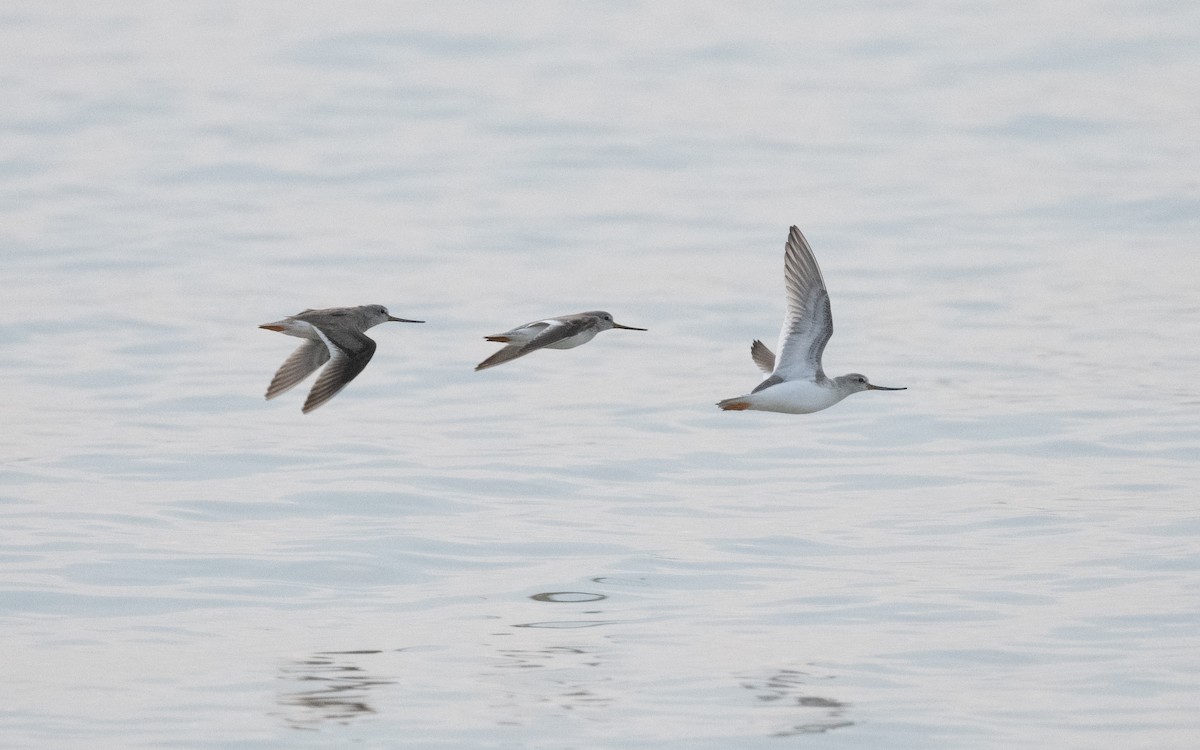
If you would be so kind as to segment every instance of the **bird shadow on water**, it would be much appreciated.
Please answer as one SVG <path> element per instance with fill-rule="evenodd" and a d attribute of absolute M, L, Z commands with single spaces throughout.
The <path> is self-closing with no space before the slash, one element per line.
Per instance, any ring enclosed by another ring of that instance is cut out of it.
<path fill-rule="evenodd" d="M 377 713 L 368 700 L 372 688 L 394 684 L 395 681 L 374 676 L 357 663 L 364 656 L 383 654 L 378 649 L 353 651 L 317 653 L 306 659 L 290 663 L 282 667 L 280 677 L 305 688 L 279 693 L 278 702 L 286 711 L 282 719 L 293 728 L 303 730 L 316 730 L 326 722 L 346 724 L 354 719 Z"/>
<path fill-rule="evenodd" d="M 808 720 L 792 724 L 776 731 L 771 734 L 778 737 L 809 734 L 818 734 L 852 726 L 856 723 L 843 717 L 849 704 L 834 699 L 813 694 L 807 684 L 815 680 L 828 679 L 798 670 L 781 669 L 763 680 L 746 679 L 741 686 L 752 691 L 757 699 L 767 705 L 790 709 L 798 707 L 812 710 L 804 712 L 809 716 Z"/>

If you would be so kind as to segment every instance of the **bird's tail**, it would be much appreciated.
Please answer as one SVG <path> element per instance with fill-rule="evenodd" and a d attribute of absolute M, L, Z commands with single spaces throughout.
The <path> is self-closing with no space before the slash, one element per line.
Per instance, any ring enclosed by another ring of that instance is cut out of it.
<path fill-rule="evenodd" d="M 737 397 L 720 401 L 716 404 L 723 410 L 746 410 L 750 408 L 750 403 L 743 397 Z"/>

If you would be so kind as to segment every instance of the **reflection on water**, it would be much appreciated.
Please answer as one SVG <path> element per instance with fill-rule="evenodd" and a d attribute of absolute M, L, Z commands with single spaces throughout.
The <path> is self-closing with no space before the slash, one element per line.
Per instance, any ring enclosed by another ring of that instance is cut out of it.
<path fill-rule="evenodd" d="M 505 718 L 498 720 L 498 724 L 520 724 L 532 705 L 537 715 L 546 710 L 572 712 L 606 706 L 615 702 L 619 698 L 613 691 L 613 677 L 602 672 L 603 663 L 597 650 L 577 646 L 557 645 L 534 649 L 501 649 L 497 652 L 501 658 L 498 669 L 545 670 L 545 674 L 538 674 L 535 682 L 521 681 L 521 690 L 504 690 L 493 707 L 504 712 Z M 511 685 L 509 680 L 500 680 L 498 684 Z M 605 695 L 604 687 L 610 688 Z"/>
<path fill-rule="evenodd" d="M 560 591 L 556 592 L 545 592 L 532 595 L 528 598 L 538 602 L 568 604 L 590 603 L 607 599 L 607 595 L 591 592 Z M 543 621 L 514 624 L 513 627 L 525 628 L 568 629 L 589 628 L 613 623 L 613 620 L 593 619 L 573 619 L 575 620 Z M 589 610 L 583 613 L 593 615 L 601 614 L 602 610 Z"/>
<path fill-rule="evenodd" d="M 575 629 L 596 627 L 613 623 L 615 621 L 601 620 L 573 620 L 571 621 L 542 621 L 516 624 L 512 627 L 525 628 L 568 629 Z"/>
<path fill-rule="evenodd" d="M 576 603 L 598 601 L 607 598 L 607 595 L 585 592 L 547 592 L 533 595 L 530 598 L 535 601 L 554 603 Z"/>
<path fill-rule="evenodd" d="M 811 694 L 811 689 L 806 683 L 819 679 L 832 679 L 816 677 L 808 673 L 791 669 L 782 669 L 761 681 L 748 680 L 741 683 L 743 687 L 754 692 L 758 700 L 777 707 L 790 709 L 797 707 L 813 710 L 804 712 L 802 721 L 795 723 L 795 715 L 787 717 L 788 725 L 772 733 L 773 736 L 785 736 L 822 733 L 841 728 L 852 726 L 855 722 L 842 718 L 848 704 L 832 698 Z"/>
<path fill-rule="evenodd" d="M 558 644 L 532 648 L 496 648 L 488 666 L 477 673 L 472 681 L 493 694 L 488 702 L 494 726 L 525 726 L 550 715 L 601 721 L 615 708 L 645 701 L 655 692 L 643 682 L 620 677 L 604 659 L 605 647 Z M 345 725 L 362 716 L 393 712 L 401 708 L 400 703 L 418 705 L 424 697 L 414 693 L 404 698 L 392 697 L 386 706 L 370 695 L 377 688 L 401 683 L 373 672 L 365 663 L 388 652 L 380 650 L 324 651 L 280 667 L 280 677 L 288 686 L 277 695 L 284 723 L 294 729 L 316 731 L 329 722 Z M 785 667 L 759 677 L 740 677 L 740 686 L 752 692 L 761 707 L 779 715 L 763 733 L 775 737 L 824 733 L 856 724 L 844 716 L 849 705 L 814 687 L 814 683 L 834 678 Z M 703 680 L 708 689 L 723 690 L 721 681 Z M 512 669 L 527 675 L 517 679 L 503 677 Z M 408 688 L 418 693 L 423 689 L 415 683 Z"/>
<path fill-rule="evenodd" d="M 286 665 L 281 670 L 281 679 L 302 685 L 305 689 L 282 692 L 277 698 L 280 705 L 295 710 L 283 715 L 287 724 L 297 729 L 316 730 L 324 722 L 348 723 L 352 719 L 377 712 L 367 700 L 372 687 L 394 684 L 393 680 L 383 679 L 370 674 L 358 663 L 362 657 L 384 653 L 377 650 L 339 652 L 320 652 L 307 659 Z"/>
<path fill-rule="evenodd" d="M 501 704 L 511 711 L 513 718 L 499 723 L 520 723 L 515 717 L 526 714 L 532 694 L 534 707 L 540 710 L 548 708 L 574 714 L 581 710 L 606 706 L 615 702 L 618 695 L 601 693 L 601 685 L 611 686 L 614 678 L 604 671 L 600 648 L 575 642 L 549 644 L 534 648 L 500 648 L 498 653 L 502 660 L 497 666 L 501 670 L 518 669 L 532 669 L 545 670 L 545 674 L 539 674 L 536 683 L 523 683 L 521 692 L 506 691 Z M 605 600 L 609 595 L 593 592 L 556 591 L 533 594 L 528 598 L 534 602 L 553 604 L 585 604 Z M 515 623 L 510 627 L 522 629 L 569 630 L 591 628 L 613 622 L 599 619 L 569 620 Z M 602 610 L 588 609 L 580 613 L 587 615 L 600 615 Z M 558 636 L 547 633 L 536 638 L 557 640 Z"/>

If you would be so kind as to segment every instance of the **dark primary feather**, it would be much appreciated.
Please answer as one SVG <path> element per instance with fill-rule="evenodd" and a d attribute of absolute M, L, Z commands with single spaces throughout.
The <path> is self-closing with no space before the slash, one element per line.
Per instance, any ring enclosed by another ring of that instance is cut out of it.
<path fill-rule="evenodd" d="M 363 334 L 355 331 L 344 330 L 326 331 L 318 328 L 324 338 L 337 350 L 332 352 L 332 359 L 319 376 L 308 396 L 302 410 L 306 414 L 330 399 L 362 372 L 374 355 L 376 348 L 376 342 Z"/>
<path fill-rule="evenodd" d="M 750 393 L 756 393 L 760 391 L 783 382 L 785 381 L 779 374 L 772 374 L 756 386 Z"/>
<path fill-rule="evenodd" d="M 753 361 L 764 373 L 769 374 L 774 370 L 776 359 L 774 353 L 760 340 L 756 339 L 752 342 L 751 351 L 751 356 Z"/>

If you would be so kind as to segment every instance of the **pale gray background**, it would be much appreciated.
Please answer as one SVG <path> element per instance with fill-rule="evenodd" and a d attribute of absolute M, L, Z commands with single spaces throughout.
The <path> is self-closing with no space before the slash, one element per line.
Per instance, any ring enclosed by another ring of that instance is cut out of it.
<path fill-rule="evenodd" d="M 1200 8 L 1194 2 L 832 3 L 161 3 L 116 1 L 0 5 L 0 634 L 0 745 L 37 748 L 837 748 L 1194 748 L 1200 733 L 1198 323 Z M 720 412 L 712 405 L 757 383 L 748 342 L 775 338 L 782 312 L 781 252 L 789 223 L 805 229 L 828 278 L 837 328 L 825 364 L 910 391 L 862 394 L 816 416 Z M 344 393 L 305 417 L 302 390 L 268 403 L 260 394 L 295 341 L 254 327 L 303 308 L 370 303 L 429 324 L 378 327 L 376 360 Z M 537 317 L 597 308 L 649 332 L 614 331 L 573 352 L 544 352 L 481 374 L 470 368 L 496 348 L 480 337 Z"/>

